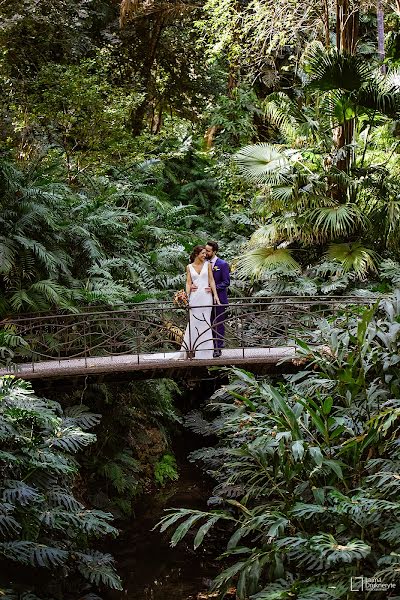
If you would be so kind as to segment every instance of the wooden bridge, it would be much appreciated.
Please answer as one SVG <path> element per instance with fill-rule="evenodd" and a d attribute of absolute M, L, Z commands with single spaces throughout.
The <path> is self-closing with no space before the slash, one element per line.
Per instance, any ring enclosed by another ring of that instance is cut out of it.
<path fill-rule="evenodd" d="M 3 366 L 0 370 L 0 375 L 14 373 L 23 379 L 63 379 L 75 377 L 85 377 L 106 379 L 167 377 L 178 378 L 195 373 L 207 373 L 210 366 L 237 365 L 258 372 L 291 372 L 299 363 L 296 348 L 296 337 L 318 346 L 318 323 L 325 319 L 345 324 L 351 313 L 376 301 L 355 297 L 274 297 L 270 298 L 240 298 L 232 300 L 226 310 L 225 331 L 225 345 L 221 357 L 205 359 L 199 357 L 199 339 L 191 332 L 191 347 L 184 347 L 183 336 L 188 320 L 188 309 L 175 307 L 172 303 L 148 302 L 117 310 L 92 309 L 77 313 L 42 315 L 30 315 L 1 320 L 0 326 L 5 338 L 11 338 L 13 347 L 8 354 L 3 350 Z M 209 326 L 209 342 L 212 348 L 213 329 Z"/>

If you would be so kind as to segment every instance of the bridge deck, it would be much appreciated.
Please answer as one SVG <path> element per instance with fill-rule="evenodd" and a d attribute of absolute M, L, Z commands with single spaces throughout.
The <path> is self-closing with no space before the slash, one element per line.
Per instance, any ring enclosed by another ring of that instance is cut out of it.
<path fill-rule="evenodd" d="M 282 362 L 291 362 L 296 355 L 295 348 L 290 346 L 284 347 L 253 348 L 231 349 L 223 349 L 221 357 L 206 360 L 200 359 L 175 359 L 165 353 L 164 356 L 148 354 L 93 357 L 43 361 L 36 363 L 27 363 L 19 365 L 15 375 L 20 378 L 29 380 L 38 379 L 55 379 L 81 376 L 137 372 L 159 371 L 169 376 L 174 373 L 212 366 L 245 365 L 264 365 L 273 367 Z M 0 376 L 15 372 L 1 369 Z"/>

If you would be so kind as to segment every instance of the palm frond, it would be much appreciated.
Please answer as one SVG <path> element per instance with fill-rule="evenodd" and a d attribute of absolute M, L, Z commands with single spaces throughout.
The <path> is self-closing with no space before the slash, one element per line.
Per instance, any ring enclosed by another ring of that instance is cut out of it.
<path fill-rule="evenodd" d="M 308 77 L 307 87 L 311 89 L 326 90 L 342 89 L 348 91 L 358 90 L 371 79 L 372 75 L 371 68 L 365 58 L 359 55 L 353 55 L 341 52 L 334 48 L 326 51 L 320 44 L 314 44 L 309 48 L 304 57 L 304 68 Z"/>
<path fill-rule="evenodd" d="M 306 215 L 306 219 L 309 219 L 315 229 L 325 237 L 333 238 L 348 235 L 358 228 L 365 226 L 366 221 L 366 217 L 356 204 L 352 203 L 348 203 L 327 207 L 323 207 L 315 208 Z"/>
<path fill-rule="evenodd" d="M 349 271 L 353 271 L 360 277 L 364 277 L 368 271 L 376 272 L 378 257 L 377 253 L 369 248 L 363 246 L 361 242 L 357 242 L 353 243 L 332 244 L 329 248 L 327 254 L 327 259 L 334 260 L 340 263 L 345 273 Z"/>
<path fill-rule="evenodd" d="M 292 274 L 301 272 L 300 264 L 294 259 L 290 250 L 286 249 L 275 249 L 271 247 L 255 249 L 247 252 L 238 259 L 236 275 L 240 279 L 245 279 L 249 277 L 260 278 L 264 276 L 270 271 L 278 270 L 282 273 Z"/>
<path fill-rule="evenodd" d="M 269 247 L 274 246 L 281 242 L 291 243 L 296 240 L 300 240 L 304 241 L 309 238 L 309 234 L 307 226 L 302 223 L 293 212 L 292 214 L 285 214 L 280 217 L 276 217 L 271 220 L 269 224 L 259 227 L 252 235 L 248 243 L 249 248 L 265 246 Z"/>
<path fill-rule="evenodd" d="M 355 101 L 361 106 L 384 115 L 395 118 L 400 114 L 400 86 L 399 71 L 397 70 L 385 75 L 379 72 L 375 72 L 373 77 L 355 93 Z"/>
<path fill-rule="evenodd" d="M 13 268 L 15 263 L 15 259 L 17 252 L 17 248 L 13 240 L 7 238 L 3 236 L 0 236 L 0 273 L 5 274 L 10 272 Z"/>
<path fill-rule="evenodd" d="M 258 183 L 267 183 L 273 185 L 277 185 L 285 183 L 294 163 L 300 159 L 300 154 L 294 150 L 288 150 L 265 143 L 247 146 L 243 148 L 234 155 L 234 159 L 238 165 L 240 169 L 249 179 Z"/>

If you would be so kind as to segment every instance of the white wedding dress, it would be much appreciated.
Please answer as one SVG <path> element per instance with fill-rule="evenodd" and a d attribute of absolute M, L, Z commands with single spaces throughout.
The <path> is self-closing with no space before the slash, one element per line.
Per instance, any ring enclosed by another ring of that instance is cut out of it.
<path fill-rule="evenodd" d="M 189 266 L 191 277 L 193 284 L 197 286 L 197 290 L 191 292 L 189 299 L 189 321 L 185 332 L 181 350 L 178 358 L 186 358 L 186 353 L 190 352 L 194 353 L 194 358 L 199 359 L 205 359 L 212 358 L 213 354 L 213 338 L 211 326 L 211 314 L 213 303 L 213 297 L 211 292 L 206 290 L 209 286 L 208 272 L 209 264 L 206 260 L 199 274 L 191 264 Z"/>
<path fill-rule="evenodd" d="M 191 292 L 189 298 L 189 321 L 186 328 L 181 347 L 180 352 L 168 352 L 142 355 L 139 361 L 158 360 L 178 360 L 187 359 L 189 351 L 192 358 L 199 359 L 209 359 L 213 357 L 213 338 L 211 324 L 211 314 L 213 303 L 213 294 L 205 289 L 209 287 L 208 273 L 209 263 L 205 261 L 199 274 L 190 263 L 189 267 L 192 283 L 196 285 L 197 289 Z"/>

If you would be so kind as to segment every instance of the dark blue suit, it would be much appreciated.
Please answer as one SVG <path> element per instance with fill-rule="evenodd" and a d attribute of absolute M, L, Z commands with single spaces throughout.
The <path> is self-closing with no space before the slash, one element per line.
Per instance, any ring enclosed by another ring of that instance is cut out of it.
<path fill-rule="evenodd" d="M 219 258 L 218 257 L 212 269 L 218 296 L 222 306 L 214 305 L 212 312 L 213 342 L 216 349 L 220 349 L 224 347 L 224 341 L 225 327 L 224 323 L 226 316 L 228 301 L 228 288 L 230 284 L 230 279 L 229 266 L 227 262 Z"/>

